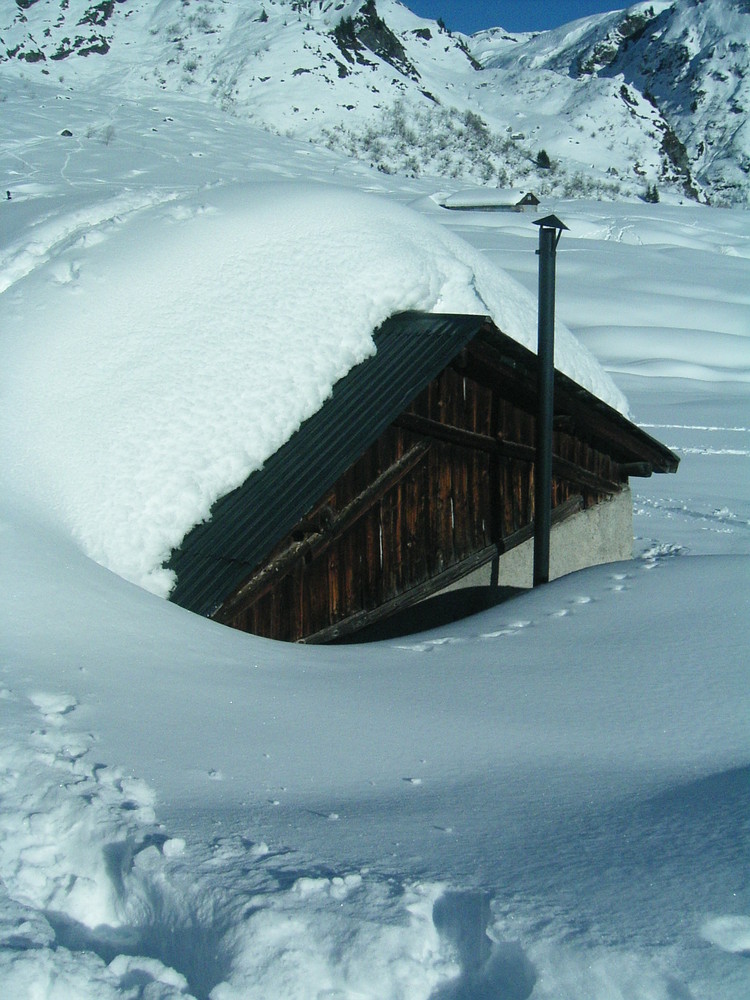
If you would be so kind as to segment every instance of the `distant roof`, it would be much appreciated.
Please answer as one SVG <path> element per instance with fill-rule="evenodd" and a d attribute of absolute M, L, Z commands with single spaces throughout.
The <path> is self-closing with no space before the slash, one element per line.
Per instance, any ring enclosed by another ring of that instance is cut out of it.
<path fill-rule="evenodd" d="M 442 206 L 451 209 L 486 209 L 516 207 L 526 204 L 531 205 L 539 205 L 539 200 L 533 192 L 522 189 L 481 188 L 457 192 L 446 197 L 441 200 Z"/>

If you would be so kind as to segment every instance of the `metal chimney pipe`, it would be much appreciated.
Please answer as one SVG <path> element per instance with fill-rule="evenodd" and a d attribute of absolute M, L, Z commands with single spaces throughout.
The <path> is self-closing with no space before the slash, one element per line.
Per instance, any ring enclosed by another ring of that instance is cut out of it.
<path fill-rule="evenodd" d="M 536 424 L 536 448 L 534 478 L 534 549 L 533 586 L 549 582 L 550 545 L 552 494 L 552 444 L 554 405 L 554 346 L 556 250 L 563 230 L 569 229 L 555 215 L 534 222 L 539 226 L 539 281 L 537 387 L 538 398 Z"/>

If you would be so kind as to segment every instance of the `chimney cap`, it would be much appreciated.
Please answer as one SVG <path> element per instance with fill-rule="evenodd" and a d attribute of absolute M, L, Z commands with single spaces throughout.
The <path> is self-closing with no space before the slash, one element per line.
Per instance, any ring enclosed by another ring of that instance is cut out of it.
<path fill-rule="evenodd" d="M 537 225 L 543 228 L 559 230 L 560 231 L 565 230 L 569 231 L 569 227 L 562 222 L 556 215 L 551 215 L 539 220 L 534 220 L 533 224 Z"/>

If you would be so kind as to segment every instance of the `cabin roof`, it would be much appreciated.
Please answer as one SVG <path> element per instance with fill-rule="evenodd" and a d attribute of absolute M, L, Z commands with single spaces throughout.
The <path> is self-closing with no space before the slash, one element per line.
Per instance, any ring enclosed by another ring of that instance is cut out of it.
<path fill-rule="evenodd" d="M 479 188 L 456 192 L 442 199 L 443 207 L 451 209 L 484 209 L 516 207 L 523 205 L 535 206 L 539 204 L 539 199 L 533 192 L 518 188 Z"/>
<path fill-rule="evenodd" d="M 374 334 L 377 353 L 352 369 L 336 383 L 330 396 L 272 456 L 240 486 L 213 504 L 210 520 L 195 526 L 173 552 L 167 565 L 178 577 L 169 599 L 199 614 L 211 614 L 309 510 L 322 495 L 408 405 L 470 342 L 480 343 L 490 366 L 513 381 L 517 391 L 529 398 L 535 395 L 536 355 L 500 331 L 486 316 L 405 312 L 390 317 Z M 644 462 L 659 473 L 676 470 L 678 458 L 618 412 L 557 370 L 555 374 L 556 411 L 594 426 L 608 451 L 620 462 Z"/>

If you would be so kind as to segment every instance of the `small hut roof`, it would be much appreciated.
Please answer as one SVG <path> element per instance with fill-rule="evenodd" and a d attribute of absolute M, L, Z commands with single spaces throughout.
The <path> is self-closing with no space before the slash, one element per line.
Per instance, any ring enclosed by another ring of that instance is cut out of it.
<path fill-rule="evenodd" d="M 477 188 L 453 193 L 443 198 L 441 202 L 444 207 L 454 209 L 475 209 L 482 208 L 486 209 L 510 207 L 516 207 L 528 198 L 530 204 L 538 204 L 539 200 L 533 193 L 524 189 L 512 188 Z"/>

